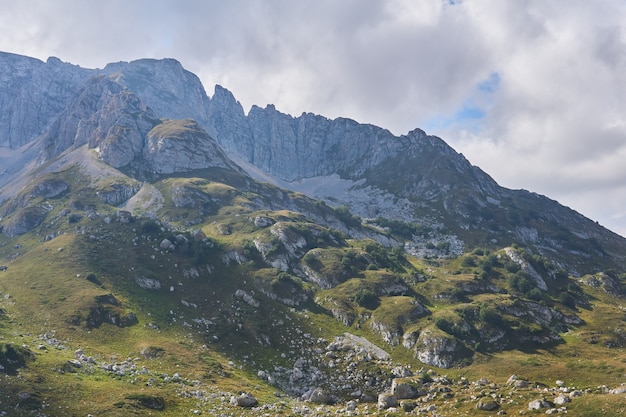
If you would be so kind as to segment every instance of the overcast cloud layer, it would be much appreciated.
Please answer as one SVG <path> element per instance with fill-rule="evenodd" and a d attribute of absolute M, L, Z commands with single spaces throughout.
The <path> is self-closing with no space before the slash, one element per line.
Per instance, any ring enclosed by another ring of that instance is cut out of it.
<path fill-rule="evenodd" d="M 102 67 L 109 62 L 147 57 L 173 57 L 201 78 L 210 96 L 216 83 L 231 90 L 247 111 L 251 105 L 275 104 L 279 110 L 295 115 L 309 111 L 333 118 L 343 116 L 384 127 L 399 135 L 418 127 L 439 136 L 506 187 L 526 189 L 547 195 L 626 237 L 626 2 L 622 0 L 449 0 L 315 0 L 204 0 L 97 0 L 0 0 L 0 50 L 46 59 L 49 55 L 88 68 Z"/>

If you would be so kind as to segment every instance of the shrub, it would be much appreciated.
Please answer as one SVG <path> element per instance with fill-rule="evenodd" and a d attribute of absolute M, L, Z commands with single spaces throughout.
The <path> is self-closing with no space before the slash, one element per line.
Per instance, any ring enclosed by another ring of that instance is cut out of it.
<path fill-rule="evenodd" d="M 533 284 L 528 274 L 519 270 L 518 272 L 511 276 L 510 276 L 508 281 L 511 288 L 516 291 L 526 294 L 533 288 Z"/>
<path fill-rule="evenodd" d="M 147 408 L 155 410 L 165 410 L 165 401 L 161 397 L 157 396 L 142 394 L 129 394 L 124 398 L 131 400 L 135 402 L 140 406 L 144 408 Z"/>
<path fill-rule="evenodd" d="M 361 219 L 358 215 L 353 215 L 346 206 L 338 206 L 333 209 L 338 218 L 348 226 L 356 227 L 361 224 Z"/>
<path fill-rule="evenodd" d="M 474 257 L 467 255 L 463 257 L 461 261 L 461 265 L 464 267 L 475 267 L 476 265 L 476 263 Z"/>
<path fill-rule="evenodd" d="M 537 288 L 533 288 L 525 294 L 526 297 L 531 300 L 536 301 L 540 301 L 543 299 L 543 295 L 541 291 Z"/>
<path fill-rule="evenodd" d="M 379 305 L 380 301 L 378 297 L 372 290 L 368 289 L 361 289 L 356 292 L 354 297 L 354 301 L 360 306 L 372 310 L 376 309 Z"/>
<path fill-rule="evenodd" d="M 92 283 L 96 285 L 101 286 L 102 284 L 102 282 L 98 279 L 94 273 L 89 273 L 86 277 L 87 280 Z"/>
<path fill-rule="evenodd" d="M 142 234 L 155 234 L 160 232 L 161 231 L 161 227 L 160 226 L 156 221 L 152 220 L 147 220 L 141 224 L 141 230 Z"/>
<path fill-rule="evenodd" d="M 558 298 L 560 303 L 567 307 L 571 308 L 575 308 L 576 306 L 576 302 L 574 298 L 567 292 L 561 292 Z"/>
<path fill-rule="evenodd" d="M 507 261 L 504 263 L 504 267 L 508 272 L 513 273 L 520 271 L 521 267 L 519 264 L 511 261 Z"/>
<path fill-rule="evenodd" d="M 480 308 L 479 317 L 482 322 L 492 325 L 497 326 L 501 326 L 504 321 L 502 317 L 494 308 L 487 306 L 481 306 Z"/>
<path fill-rule="evenodd" d="M 75 213 L 70 213 L 68 217 L 68 221 L 70 224 L 79 222 L 82 218 L 82 215 Z"/>

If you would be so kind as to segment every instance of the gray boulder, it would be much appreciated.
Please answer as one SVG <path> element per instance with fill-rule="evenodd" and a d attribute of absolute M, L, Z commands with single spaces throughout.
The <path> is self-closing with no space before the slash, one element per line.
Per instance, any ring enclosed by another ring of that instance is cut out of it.
<path fill-rule="evenodd" d="M 476 405 L 477 410 L 488 411 L 493 411 L 497 410 L 500 406 L 499 405 L 496 401 L 490 400 L 485 400 L 481 399 Z"/>
<path fill-rule="evenodd" d="M 570 397 L 564 394 L 560 394 L 554 399 L 554 403 L 557 405 L 563 405 L 567 403 L 571 402 L 571 401 Z"/>
<path fill-rule="evenodd" d="M 160 244 L 159 246 L 162 250 L 167 251 L 172 251 L 175 249 L 175 245 L 171 241 L 167 239 L 163 239 Z"/>
<path fill-rule="evenodd" d="M 528 407 L 529 410 L 539 410 L 543 408 L 551 408 L 555 405 L 554 404 L 544 399 L 537 399 L 539 400 L 534 400 L 529 402 Z"/>
<path fill-rule="evenodd" d="M 454 337 L 444 333 L 426 329 L 418 337 L 415 347 L 415 355 L 422 363 L 443 368 L 449 368 L 455 365 L 464 356 L 465 348 Z"/>
<path fill-rule="evenodd" d="M 257 400 L 254 396 L 248 393 L 243 393 L 240 395 L 235 397 L 235 396 L 231 397 L 230 401 L 231 405 L 233 405 L 241 407 L 253 407 L 259 404 Z"/>
<path fill-rule="evenodd" d="M 390 393 L 381 393 L 378 397 L 378 403 L 377 401 L 378 409 L 381 410 L 387 409 L 389 408 L 398 406 L 398 399 L 394 394 Z"/>
<path fill-rule="evenodd" d="M 400 380 L 394 379 L 392 383 L 391 391 L 393 395 L 395 395 L 397 399 L 411 399 L 417 397 L 419 391 L 415 384 Z"/>
<path fill-rule="evenodd" d="M 311 394 L 306 396 L 306 400 L 310 402 L 322 404 L 328 404 L 332 402 L 332 399 L 330 395 L 321 388 L 316 388 L 309 392 Z"/>
<path fill-rule="evenodd" d="M 5 224 L 3 230 L 4 234 L 11 238 L 21 235 L 28 232 L 41 224 L 47 215 L 48 211 L 42 207 L 34 206 L 30 206 L 21 209 L 15 212 L 11 218 Z"/>

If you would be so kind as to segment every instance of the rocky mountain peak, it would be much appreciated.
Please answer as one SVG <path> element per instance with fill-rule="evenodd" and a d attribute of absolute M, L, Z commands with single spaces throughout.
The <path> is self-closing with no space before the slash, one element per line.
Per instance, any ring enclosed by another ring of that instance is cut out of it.
<path fill-rule="evenodd" d="M 573 271 L 575 264 L 586 264 L 588 268 L 598 254 L 610 254 L 611 262 L 624 263 L 623 258 L 614 256 L 624 244 L 622 239 L 576 213 L 546 198 L 525 192 L 505 189 L 442 140 L 419 129 L 397 137 L 386 129 L 345 118 L 332 119 L 306 112 L 297 117 L 282 113 L 273 105 L 253 106 L 247 114 L 231 92 L 217 85 L 212 98 L 208 97 L 198 78 L 184 69 L 178 61 L 146 59 L 110 64 L 101 70 L 89 70 L 64 63 L 52 57 L 46 62 L 10 54 L 0 54 L 0 75 L 4 81 L 0 86 L 0 146 L 17 148 L 38 138 L 42 147 L 40 162 L 55 157 L 70 148 L 86 145 L 97 150 L 101 159 L 113 167 L 156 173 L 181 172 L 209 166 L 236 167 L 232 161 L 244 167 L 250 176 L 342 206 L 365 218 L 385 217 L 435 230 L 427 240 L 411 236 L 414 253 L 423 253 L 419 246 L 439 244 L 442 238 L 462 251 L 462 241 L 471 245 L 521 241 L 543 251 L 554 250 Z M 29 154 L 23 154 L 9 171 L 14 172 L 29 163 Z M 574 257 L 581 246 L 594 253 L 588 257 Z M 589 247 L 589 238 L 598 243 Z"/>
<path fill-rule="evenodd" d="M 0 147 L 18 148 L 33 140 L 37 136 L 45 131 L 53 121 L 65 108 L 73 95 L 90 74 L 90 70 L 83 69 L 77 66 L 63 63 L 57 58 L 49 58 L 46 63 L 36 59 L 13 54 L 0 52 L 0 113 Z"/>

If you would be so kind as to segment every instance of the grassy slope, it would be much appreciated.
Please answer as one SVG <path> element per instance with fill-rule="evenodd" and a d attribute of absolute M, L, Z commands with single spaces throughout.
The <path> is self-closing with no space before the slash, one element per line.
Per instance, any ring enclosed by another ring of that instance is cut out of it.
<path fill-rule="evenodd" d="M 319 291 L 296 309 L 271 301 L 258 293 L 259 283 L 271 286 L 278 271 L 267 268 L 260 273 L 253 257 L 240 265 L 233 261 L 227 266 L 221 257 L 260 236 L 270 239 L 267 231 L 254 226 L 249 219 L 260 214 L 283 220 L 302 220 L 293 212 L 254 211 L 250 202 L 260 195 L 240 192 L 228 185 L 193 178 L 184 180 L 169 180 L 154 184 L 164 192 L 177 184 L 194 185 L 214 198 L 219 210 L 204 206 L 203 223 L 197 225 L 218 247 L 205 253 L 200 262 L 190 253 L 155 250 L 164 237 L 172 238 L 172 232 L 144 231 L 141 222 L 120 224 L 111 208 L 101 205 L 90 188 L 81 188 L 81 201 L 101 208 L 104 214 L 96 220 L 85 218 L 71 225 L 65 217 L 50 221 L 62 207 L 70 206 L 67 195 L 54 200 L 55 207 L 38 232 L 12 240 L 0 236 L 2 255 L 7 259 L 20 252 L 7 271 L 0 273 L 0 291 L 12 297 L 0 299 L 0 342 L 30 348 L 36 358 L 20 371 L 20 377 L 3 376 L 0 409 L 19 415 L 29 415 L 28 407 L 38 410 L 43 404 L 46 415 L 121 415 L 158 413 L 127 397 L 135 393 L 162 398 L 166 408 L 159 415 L 179 415 L 193 409 L 248 413 L 224 403 L 232 392 L 251 391 L 263 403 L 284 401 L 274 395 L 275 389 L 256 377 L 256 370 L 290 363 L 279 354 L 289 351 L 296 335 L 307 332 L 330 340 L 346 331 L 363 336 L 390 352 L 395 362 L 409 364 L 416 370 L 423 366 L 403 346 L 387 346 L 368 324 L 371 316 L 383 323 L 407 328 L 433 327 L 438 318 L 459 321 L 459 308 L 473 309 L 488 303 L 498 304 L 507 294 L 475 294 L 461 289 L 472 283 L 485 284 L 477 277 L 482 268 L 462 266 L 461 260 L 439 261 L 410 259 L 411 265 L 402 265 L 393 254 L 383 255 L 365 242 L 350 242 L 325 249 L 314 249 L 324 254 L 320 270 L 326 275 L 335 275 L 339 285 L 331 290 Z M 453 379 L 465 377 L 471 381 L 484 377 L 503 385 L 512 373 L 532 381 L 551 386 L 556 378 L 592 392 L 568 406 L 571 411 L 590 416 L 598 409 L 620 410 L 622 397 L 594 394 L 598 385 L 616 386 L 623 382 L 626 357 L 622 348 L 608 348 L 602 344 L 624 327 L 623 301 L 585 287 L 592 306 L 578 311 L 585 324 L 562 335 L 565 342 L 536 352 L 533 356 L 515 349 L 500 353 L 476 352 L 471 366 L 445 371 Z M 83 321 L 98 303 L 96 297 L 112 294 L 120 304 L 109 309 L 123 315 L 132 312 L 139 318 L 136 325 L 123 328 L 106 323 L 90 330 Z M 459 390 L 452 399 L 436 398 L 432 401 L 448 415 L 475 413 L 475 389 Z M 354 294 L 361 289 L 377 290 L 382 283 L 396 280 L 407 286 L 406 294 L 378 294 L 379 304 L 371 309 L 355 304 Z M 330 317 L 330 312 L 311 300 L 316 299 L 335 299 L 358 317 L 349 328 Z M 505 408 L 510 415 L 527 408 L 527 401 L 539 397 L 536 390 L 521 390 L 512 395 L 501 389 L 496 395 L 511 395 L 511 403 Z M 101 363 L 121 364 L 129 358 L 140 369 L 145 366 L 147 372 L 123 376 L 101 369 Z M 433 313 L 404 324 L 412 297 L 423 303 Z M 72 369 L 66 366 L 79 348 L 96 360 L 95 366 Z M 503 265 L 496 265 L 487 281 L 500 290 L 510 290 Z M 182 220 L 198 216 L 197 207 L 184 211 L 168 200 L 162 211 Z M 245 289 L 263 302 L 258 311 L 232 297 L 237 289 Z M 136 282 L 139 277 L 158 280 L 163 287 L 158 290 L 143 289 Z M 55 229 L 66 233 L 42 243 L 42 236 Z M 140 355 L 147 347 L 163 354 L 151 359 Z M 202 318 L 218 324 L 203 328 L 192 320 Z M 190 398 L 180 393 L 202 391 L 204 398 Z M 63 348 L 54 347 L 41 337 L 58 339 Z M 271 348 L 257 342 L 267 335 L 271 340 Z M 385 263 L 386 267 L 368 265 L 367 259 Z M 477 265 L 486 260 L 488 255 L 476 255 Z M 104 223 L 105 211 L 111 213 L 112 223 Z M 545 301 L 552 303 L 557 294 L 548 293 Z M 101 285 L 85 279 L 92 273 Z M 77 173 L 64 173 L 69 182 Z M 228 235 L 217 226 L 228 225 Z M 311 291 L 315 286 L 299 283 Z M 83 319 L 76 325 L 73 316 Z M 29 392 L 29 399 L 18 393 Z M 182 382 L 173 376 L 179 372 Z"/>

